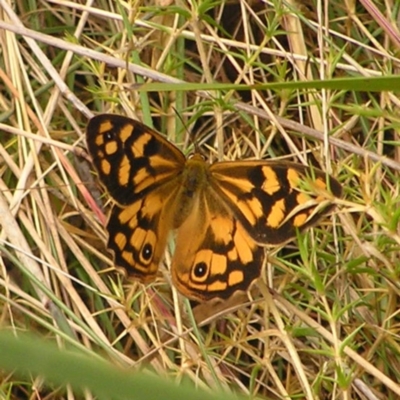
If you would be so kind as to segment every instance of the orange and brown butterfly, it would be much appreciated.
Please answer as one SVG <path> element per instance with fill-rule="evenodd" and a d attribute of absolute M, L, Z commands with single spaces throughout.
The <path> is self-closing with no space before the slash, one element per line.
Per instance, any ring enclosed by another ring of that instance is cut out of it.
<path fill-rule="evenodd" d="M 102 114 L 91 119 L 88 125 L 86 137 L 88 149 L 101 181 L 115 202 L 107 226 L 109 236 L 107 246 L 114 254 L 116 267 L 122 267 L 128 275 L 146 283 L 154 279 L 164 254 L 170 232 L 175 231 L 176 248 L 172 259 L 171 272 L 174 284 L 183 295 L 192 299 L 203 301 L 215 298 L 226 299 L 238 291 L 244 291 L 260 276 L 264 258 L 264 248 L 260 246 L 281 244 L 296 236 L 296 230 L 310 226 L 334 207 L 330 199 L 341 196 L 342 189 L 338 181 L 323 172 L 290 162 L 272 161 L 226 161 L 209 164 L 199 153 L 187 158 L 179 149 L 154 130 L 135 120 L 120 115 Z"/>

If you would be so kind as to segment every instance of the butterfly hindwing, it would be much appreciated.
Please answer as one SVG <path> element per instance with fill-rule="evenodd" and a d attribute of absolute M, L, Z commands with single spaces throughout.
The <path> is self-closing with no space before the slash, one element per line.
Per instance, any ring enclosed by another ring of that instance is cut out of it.
<path fill-rule="evenodd" d="M 133 203 L 124 207 L 115 204 L 112 210 L 107 225 L 109 235 L 107 247 L 113 251 L 116 265 L 123 268 L 129 277 L 137 278 L 142 282 L 149 282 L 154 279 L 163 257 L 168 236 L 174 225 L 174 211 L 177 205 L 176 200 L 179 195 L 179 182 L 172 180 L 158 187 Z"/>
<path fill-rule="evenodd" d="M 140 210 L 144 199 L 139 199 L 133 204 L 121 209 L 120 205 L 115 205 L 112 210 L 108 221 L 107 228 L 109 233 L 107 247 L 114 253 L 114 260 L 117 267 L 122 269 L 128 276 L 138 279 L 142 282 L 150 281 L 154 279 L 163 253 L 166 240 L 166 235 L 158 230 L 160 213 L 149 216 Z"/>
<path fill-rule="evenodd" d="M 254 280 L 259 277 L 263 263 L 264 251 L 248 234 L 239 221 L 237 221 L 229 210 L 213 196 L 211 191 L 203 194 L 193 208 L 189 216 L 177 230 L 176 245 L 171 267 L 173 281 L 178 290 L 187 297 L 198 300 L 205 301 L 214 298 L 228 299 L 236 292 L 246 290 Z"/>

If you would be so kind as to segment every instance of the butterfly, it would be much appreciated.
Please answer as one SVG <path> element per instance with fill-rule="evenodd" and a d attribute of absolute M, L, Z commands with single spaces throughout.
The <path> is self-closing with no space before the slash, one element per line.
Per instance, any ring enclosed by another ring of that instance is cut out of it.
<path fill-rule="evenodd" d="M 342 189 L 338 181 L 321 171 L 291 162 L 259 160 L 228 161 L 209 163 L 197 152 L 187 159 L 180 150 L 159 133 L 138 121 L 120 115 L 102 114 L 92 118 L 88 124 L 86 134 L 87 147 L 100 180 L 115 203 L 111 211 L 107 225 L 108 237 L 107 248 L 113 252 L 116 266 L 126 271 L 127 275 L 145 283 L 154 280 L 163 257 L 170 233 L 175 231 L 175 249 L 171 265 L 172 281 L 181 294 L 196 301 L 206 301 L 214 298 L 227 299 L 238 291 L 245 291 L 260 276 L 265 254 L 264 246 L 281 244 L 296 236 L 297 230 L 309 227 L 333 208 L 332 198 L 341 197 Z"/>

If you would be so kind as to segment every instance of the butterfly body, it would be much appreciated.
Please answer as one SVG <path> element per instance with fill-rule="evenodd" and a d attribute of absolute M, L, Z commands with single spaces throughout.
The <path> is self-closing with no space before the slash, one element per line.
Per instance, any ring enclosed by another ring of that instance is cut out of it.
<path fill-rule="evenodd" d="M 316 169 L 311 175 L 309 168 L 296 164 L 271 161 L 240 161 L 208 163 L 197 153 L 187 160 L 181 151 L 152 129 L 134 120 L 120 116 L 103 114 L 90 120 L 87 130 L 87 140 L 88 148 L 101 180 L 116 203 L 111 212 L 107 227 L 109 234 L 107 246 L 113 251 L 116 265 L 141 282 L 148 282 L 154 279 L 162 259 L 170 232 L 174 230 L 176 246 L 171 265 L 172 279 L 179 291 L 186 296 L 198 300 L 208 300 L 216 297 L 226 299 L 239 290 L 246 290 L 260 275 L 264 257 L 264 249 L 259 245 L 274 245 L 283 243 L 296 235 L 296 230 L 304 228 L 314 223 L 333 206 L 325 204 L 326 198 L 318 194 L 305 193 L 303 181 L 310 181 L 319 190 L 325 191 L 330 190 L 337 198 L 341 193 L 340 183 Z"/>

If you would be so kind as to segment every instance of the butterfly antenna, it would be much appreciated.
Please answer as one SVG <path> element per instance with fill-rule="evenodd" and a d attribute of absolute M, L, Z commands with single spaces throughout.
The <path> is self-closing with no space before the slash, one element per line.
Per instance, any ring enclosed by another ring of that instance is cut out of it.
<path fill-rule="evenodd" d="M 193 145 L 195 154 L 201 152 L 198 144 L 197 135 L 189 130 L 189 129 L 186 123 L 182 117 L 182 116 L 175 107 L 172 107 L 180 121 L 181 121 L 182 125 L 186 131 L 189 143 L 189 144 Z"/>

